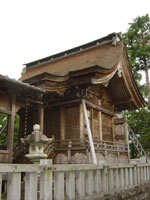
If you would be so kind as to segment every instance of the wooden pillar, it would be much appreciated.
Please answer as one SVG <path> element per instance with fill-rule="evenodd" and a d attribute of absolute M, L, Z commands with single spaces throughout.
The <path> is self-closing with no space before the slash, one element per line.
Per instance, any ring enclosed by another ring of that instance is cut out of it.
<path fill-rule="evenodd" d="M 40 125 L 40 129 L 43 134 L 44 128 L 44 106 L 43 105 L 39 105 L 38 108 L 38 122 Z"/>
<path fill-rule="evenodd" d="M 64 108 L 60 108 L 60 136 L 61 140 L 64 140 L 65 138 L 65 109 Z"/>
<path fill-rule="evenodd" d="M 7 184 L 7 200 L 20 200 L 21 188 L 21 173 L 17 173 L 13 172 L 14 173 L 8 173 Z"/>
<path fill-rule="evenodd" d="M 76 195 L 78 199 L 82 199 L 83 198 L 84 200 L 85 196 L 85 186 L 84 188 L 85 184 L 85 174 L 84 170 L 82 171 L 77 171 L 76 174 L 76 192 L 77 194 Z"/>
<path fill-rule="evenodd" d="M 128 159 L 130 159 L 130 155 L 129 142 L 129 138 L 128 133 L 129 135 L 128 127 L 127 120 L 126 118 L 125 127 L 125 141 L 127 145 L 128 157 Z"/>
<path fill-rule="evenodd" d="M 64 200 L 64 172 L 55 172 L 54 175 L 54 200 Z"/>
<path fill-rule="evenodd" d="M 95 133 L 94 135 L 94 126 L 93 113 L 93 108 L 90 108 L 90 119 L 91 117 L 90 121 L 91 127 L 92 136 L 94 137 Z"/>
<path fill-rule="evenodd" d="M 84 131 L 84 119 L 83 108 L 82 104 L 78 105 L 80 106 L 80 138 L 85 138 Z"/>
<path fill-rule="evenodd" d="M 28 200 L 37 200 L 37 180 L 38 174 L 36 172 L 32 172 L 31 174 L 31 172 L 27 172 L 25 176 L 25 198 L 23 199 Z"/>
<path fill-rule="evenodd" d="M 99 128 L 100 140 L 103 140 L 102 133 L 102 113 L 103 112 L 99 111 Z M 101 105 L 101 103 L 100 99 L 98 103 L 99 105 L 100 107 Z"/>
<path fill-rule="evenodd" d="M 14 130 L 14 126 L 15 114 L 15 110 L 16 96 L 12 94 L 12 99 L 11 104 L 12 102 L 11 109 L 11 113 L 8 118 L 8 134 L 7 147 L 9 152 L 8 157 L 8 162 L 11 163 L 12 161 L 13 150 L 13 146 Z"/>
<path fill-rule="evenodd" d="M 115 122 L 114 124 L 115 117 L 112 117 L 112 137 L 113 135 L 112 139 L 114 143 L 115 141 Z"/>
<path fill-rule="evenodd" d="M 2 193 L 1 195 L 2 191 L 2 174 L 0 174 L 0 200 L 1 200 L 1 199 Z"/>

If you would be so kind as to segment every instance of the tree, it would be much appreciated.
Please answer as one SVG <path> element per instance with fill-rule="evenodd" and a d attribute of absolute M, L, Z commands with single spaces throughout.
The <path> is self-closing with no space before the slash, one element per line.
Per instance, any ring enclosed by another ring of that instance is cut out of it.
<path fill-rule="evenodd" d="M 138 138 L 138 139 L 149 156 L 150 154 L 150 108 L 148 107 L 144 107 L 138 110 L 130 111 L 128 111 L 124 112 L 124 115 L 126 115 L 128 120 L 128 122 L 130 126 Z M 139 156 L 139 154 L 133 143 L 130 143 L 130 150 L 131 158 L 135 158 Z"/>
<path fill-rule="evenodd" d="M 146 87 L 141 87 L 140 88 L 145 95 L 147 96 L 149 104 L 150 104 L 150 87 L 149 74 L 148 72 L 150 68 L 150 18 L 148 14 L 147 14 L 144 16 L 138 17 L 134 19 L 132 23 L 129 23 L 130 26 L 127 32 L 123 34 L 123 38 L 127 45 L 129 57 L 133 72 L 137 81 L 139 81 L 141 78 L 139 71 L 144 71 L 146 78 Z"/>
<path fill-rule="evenodd" d="M 0 136 L 0 144 L 6 144 L 7 136 L 7 132 L 8 116 L 5 114 L 0 114 L 0 133 L 5 126 L 6 124 L 6 127 L 3 132 Z M 18 139 L 19 123 L 19 115 L 16 114 L 15 116 L 14 129 L 14 145 L 18 143 Z"/>
<path fill-rule="evenodd" d="M 150 100 L 150 87 L 149 74 L 148 72 L 150 68 L 150 18 L 148 14 L 147 15 L 135 18 L 132 23 L 129 23 L 129 28 L 127 32 L 123 34 L 123 39 L 126 43 L 127 45 L 130 62 L 135 79 L 138 84 L 140 90 L 145 96 L 149 103 L 149 106 L 133 111 L 128 111 L 124 112 L 124 113 L 129 121 L 129 124 L 137 136 L 143 147 L 149 155 L 150 153 Z M 133 144 L 134 143 L 130 143 L 131 157 L 132 158 L 138 157 L 139 155 L 137 150 Z M 146 76 L 146 83 L 142 86 L 140 82 L 142 76 L 141 75 L 141 71 L 145 71 L 144 72 Z"/>

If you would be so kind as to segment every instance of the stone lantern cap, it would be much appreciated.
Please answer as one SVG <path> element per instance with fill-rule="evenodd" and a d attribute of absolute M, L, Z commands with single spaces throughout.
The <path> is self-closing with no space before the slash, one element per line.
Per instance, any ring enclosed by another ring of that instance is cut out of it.
<path fill-rule="evenodd" d="M 52 142 L 53 138 L 49 138 L 40 131 L 40 125 L 36 124 L 33 126 L 33 132 L 25 138 L 21 138 L 21 141 L 24 143 L 30 144 L 33 143 L 41 143 L 45 144 L 44 143 L 46 144 L 50 142 Z"/>

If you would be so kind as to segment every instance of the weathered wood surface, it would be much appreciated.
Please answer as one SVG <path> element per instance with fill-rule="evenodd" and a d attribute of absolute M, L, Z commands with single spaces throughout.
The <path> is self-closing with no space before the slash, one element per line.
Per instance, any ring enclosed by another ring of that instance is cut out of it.
<path fill-rule="evenodd" d="M 20 200 L 21 190 L 21 173 L 8 173 L 7 182 L 7 200 Z M 30 200 L 29 198 L 28 200 Z"/>
<path fill-rule="evenodd" d="M 23 194 L 22 195 L 21 185 L 23 186 L 24 190 L 24 194 L 25 200 L 58 200 L 69 199 L 67 200 L 90 198 L 88 199 L 96 198 L 100 198 L 102 195 L 110 193 L 119 191 L 121 187 L 121 189 L 128 188 L 147 183 L 150 183 L 150 163 L 136 165 L 130 164 L 126 164 L 110 165 L 106 166 L 89 164 L 90 165 L 84 164 L 77 165 L 72 164 L 60 165 L 53 165 L 45 159 L 39 164 L 25 164 L 4 164 L 0 165 L 0 200 L 2 196 L 2 181 L 6 175 L 6 172 L 8 172 L 7 177 L 7 200 L 19 200 Z M 21 184 L 21 173 L 24 172 L 23 184 Z"/>

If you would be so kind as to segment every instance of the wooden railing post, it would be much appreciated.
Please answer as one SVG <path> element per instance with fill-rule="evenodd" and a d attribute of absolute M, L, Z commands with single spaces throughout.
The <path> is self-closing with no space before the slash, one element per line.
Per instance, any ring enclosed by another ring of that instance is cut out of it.
<path fill-rule="evenodd" d="M 93 194 L 93 184 L 94 186 L 93 181 L 93 171 L 92 170 L 88 170 L 86 171 L 85 182 L 85 187 L 87 196 L 92 196 Z"/>
<path fill-rule="evenodd" d="M 148 182 L 147 181 L 147 175 L 146 170 L 146 166 L 143 167 L 144 171 L 144 183 Z"/>
<path fill-rule="evenodd" d="M 54 175 L 54 200 L 64 200 L 64 172 L 55 172 Z"/>
<path fill-rule="evenodd" d="M 106 166 L 104 166 L 103 173 L 103 188 L 105 193 L 108 193 L 108 167 Z"/>
<path fill-rule="evenodd" d="M 131 187 L 133 184 L 133 174 L 132 167 L 130 167 L 129 170 L 129 183 Z"/>
<path fill-rule="evenodd" d="M 85 186 L 84 188 L 85 184 L 85 175 L 84 171 L 77 171 L 76 174 L 76 186 L 77 198 L 81 199 L 80 198 L 82 199 L 83 198 L 85 197 Z"/>
<path fill-rule="evenodd" d="M 114 188 L 114 173 L 113 169 L 109 169 L 109 191 L 112 191 Z"/>
<path fill-rule="evenodd" d="M 125 184 L 124 183 L 124 168 L 120 168 L 120 184 L 121 188 L 123 188 Z"/>
<path fill-rule="evenodd" d="M 69 141 L 68 144 L 68 162 L 71 163 L 71 151 L 72 145 L 72 141 Z"/>
<path fill-rule="evenodd" d="M 137 166 L 137 184 L 140 184 L 141 180 L 140 168 L 141 167 Z"/>
<path fill-rule="evenodd" d="M 134 185 L 137 185 L 137 167 L 138 166 L 134 165 Z"/>
<path fill-rule="evenodd" d="M 21 173 L 16 173 L 12 172 L 14 173 L 8 173 L 7 186 L 7 200 L 20 200 L 21 190 Z M 30 200 L 29 198 L 28 200 Z"/>
<path fill-rule="evenodd" d="M 35 172 L 27 172 L 25 176 L 25 200 L 37 200 L 37 173 Z"/>
<path fill-rule="evenodd" d="M 149 169 L 148 165 L 146 168 L 147 172 L 147 182 L 149 182 L 150 180 L 149 181 L 150 178 Z"/>
<path fill-rule="evenodd" d="M 73 171 L 71 172 L 67 172 L 66 175 L 66 196 L 68 200 L 74 200 L 75 198 L 75 172 Z"/>
<path fill-rule="evenodd" d="M 144 181 L 144 177 L 143 168 L 141 165 L 140 169 L 141 181 L 142 185 Z"/>
<path fill-rule="evenodd" d="M 119 169 L 117 167 L 115 170 L 115 189 L 119 189 L 120 186 L 119 181 Z"/>
<path fill-rule="evenodd" d="M 2 188 L 2 174 L 0 174 L 0 200 L 1 200 Z"/>
<path fill-rule="evenodd" d="M 40 165 L 44 167 L 45 168 L 44 170 L 40 172 L 40 200 L 52 200 L 52 183 L 53 179 L 52 172 L 51 166 L 52 168 L 52 160 L 42 159 L 44 160 L 40 160 Z"/>
<path fill-rule="evenodd" d="M 94 173 L 94 184 L 93 182 L 94 186 L 94 191 L 96 194 L 96 195 L 100 194 L 102 185 L 100 184 L 102 183 L 101 178 L 100 170 L 95 170 Z"/>
<path fill-rule="evenodd" d="M 129 179 L 128 176 L 129 178 L 128 173 L 129 175 L 128 171 L 129 173 L 127 166 L 125 169 L 125 186 L 128 187 L 129 185 Z"/>

